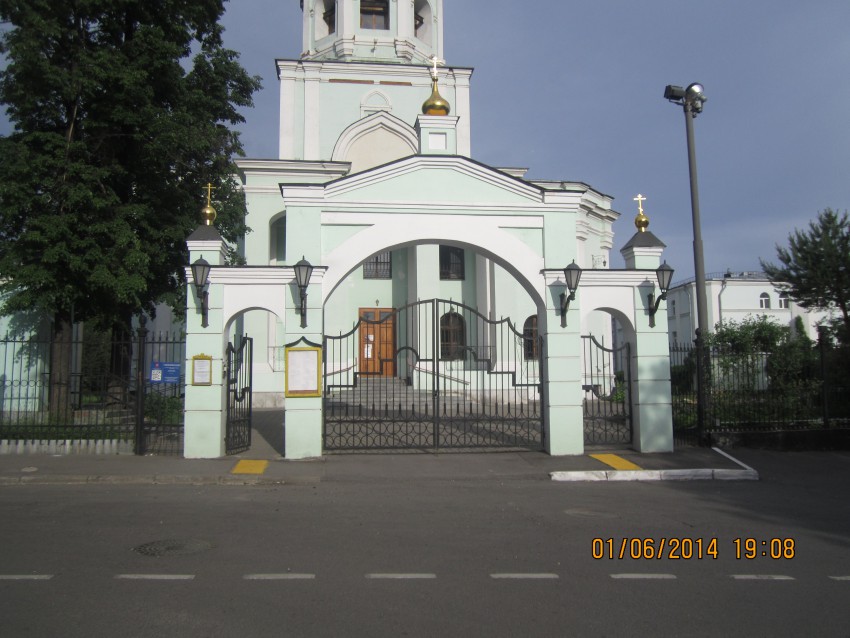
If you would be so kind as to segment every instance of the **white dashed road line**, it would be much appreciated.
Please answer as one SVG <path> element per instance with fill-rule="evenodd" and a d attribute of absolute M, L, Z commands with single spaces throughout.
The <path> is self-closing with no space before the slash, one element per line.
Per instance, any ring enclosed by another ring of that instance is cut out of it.
<path fill-rule="evenodd" d="M 784 581 L 796 580 L 793 577 L 785 575 L 749 574 L 737 574 L 730 577 L 736 580 L 761 580 Z"/>
<path fill-rule="evenodd" d="M 435 579 L 437 578 L 436 574 L 430 573 L 372 573 L 364 575 L 366 579 L 379 580 L 420 580 Z"/>
<path fill-rule="evenodd" d="M 316 574 L 302 573 L 280 573 L 276 574 L 272 573 L 268 573 L 264 574 L 247 574 L 243 576 L 243 580 L 257 580 L 264 581 L 287 580 L 313 580 L 316 578 Z"/>
<path fill-rule="evenodd" d="M 548 580 L 559 579 L 559 575 L 552 573 L 494 573 L 489 575 L 491 579 L 502 579 L 525 580 Z"/>
<path fill-rule="evenodd" d="M 117 574 L 114 579 L 125 580 L 149 580 L 172 581 L 181 581 L 194 580 L 195 575 L 189 574 Z"/>
<path fill-rule="evenodd" d="M 7 581 L 43 581 L 52 579 L 55 576 L 51 574 L 5 574 L 7 575 L 0 574 L 0 580 Z"/>
<path fill-rule="evenodd" d="M 830 576 L 829 578 L 833 580 L 840 581 L 850 581 L 850 576 Z"/>
<path fill-rule="evenodd" d="M 620 573 L 618 574 L 611 574 L 611 579 L 638 580 L 670 580 L 677 579 L 677 576 L 673 574 L 661 573 Z"/>

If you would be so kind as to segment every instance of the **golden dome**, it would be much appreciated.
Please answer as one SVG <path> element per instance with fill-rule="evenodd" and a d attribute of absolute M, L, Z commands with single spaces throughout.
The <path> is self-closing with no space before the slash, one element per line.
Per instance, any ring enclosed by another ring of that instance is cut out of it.
<path fill-rule="evenodd" d="M 217 215 L 216 210 L 209 204 L 203 208 L 201 212 L 203 221 L 206 226 L 211 226 Z"/>
<path fill-rule="evenodd" d="M 205 187 L 207 191 L 207 200 L 206 205 L 201 212 L 204 225 L 211 226 L 217 215 L 216 211 L 211 204 L 211 192 L 214 188 L 210 182 Z"/>
<path fill-rule="evenodd" d="M 450 105 L 439 93 L 437 84 L 438 84 L 437 78 L 432 78 L 432 95 L 422 104 L 422 111 L 423 115 L 428 115 L 445 116 L 449 115 L 451 109 Z"/>
<path fill-rule="evenodd" d="M 643 195 L 639 194 L 633 199 L 638 202 L 639 211 L 638 214 L 635 218 L 634 223 L 639 232 L 646 232 L 650 222 L 649 218 L 644 213 L 642 203 L 647 200 Z"/>

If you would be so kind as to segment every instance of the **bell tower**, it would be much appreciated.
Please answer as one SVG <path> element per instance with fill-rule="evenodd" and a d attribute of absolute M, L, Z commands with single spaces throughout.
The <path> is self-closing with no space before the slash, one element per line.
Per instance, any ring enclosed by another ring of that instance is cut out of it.
<path fill-rule="evenodd" d="M 442 0 L 300 0 L 303 14 L 303 44 L 302 59 L 316 61 L 371 62 L 424 65 L 433 57 L 443 58 L 443 43 Z"/>

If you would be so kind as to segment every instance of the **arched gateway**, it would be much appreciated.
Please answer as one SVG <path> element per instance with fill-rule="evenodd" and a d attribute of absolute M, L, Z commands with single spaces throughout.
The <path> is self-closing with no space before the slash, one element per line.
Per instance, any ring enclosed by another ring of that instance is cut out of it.
<path fill-rule="evenodd" d="M 224 247 L 213 227 L 201 227 L 188 241 L 192 263 L 202 257 L 212 264 L 204 300 L 193 287 L 188 296 L 187 363 L 202 355 L 212 357 L 212 373 L 204 385 L 187 378 L 185 454 L 191 457 L 217 457 L 226 453 L 227 401 L 232 394 L 223 353 L 234 336 L 246 333 L 253 339 L 253 395 L 256 401 L 285 409 L 285 457 L 312 457 L 334 448 L 532 446 L 557 454 L 582 454 L 587 403 L 613 400 L 601 379 L 629 378 L 615 389 L 628 399 L 627 427 L 632 445 L 643 452 L 673 449 L 665 312 L 651 316 L 647 296 L 654 288 L 663 245 L 650 233 L 639 233 L 623 248 L 626 270 L 608 270 L 613 239 L 611 199 L 581 182 L 526 180 L 524 170 L 489 167 L 470 158 L 469 82 L 473 70 L 461 67 L 441 68 L 443 0 L 386 4 L 386 15 L 356 18 L 361 2 L 337 0 L 332 11 L 317 11 L 310 2 L 304 12 L 304 54 L 300 60 L 277 60 L 281 99 L 280 159 L 238 161 L 253 230 L 239 247 L 249 266 L 223 267 Z M 588 372 L 583 336 L 602 343 L 625 339 L 630 345 L 627 358 Z M 315 373 L 314 391 L 284 393 L 287 382 L 307 383 Z M 304 288 L 296 282 L 296 262 L 314 267 Z M 573 295 L 566 285 L 577 267 L 582 272 Z M 208 299 L 205 322 L 198 308 Z M 322 348 L 321 364 L 310 347 Z"/>

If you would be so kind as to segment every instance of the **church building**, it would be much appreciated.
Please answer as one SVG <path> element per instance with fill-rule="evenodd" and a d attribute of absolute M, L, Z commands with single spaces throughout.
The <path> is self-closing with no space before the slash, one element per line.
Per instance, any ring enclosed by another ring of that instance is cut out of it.
<path fill-rule="evenodd" d="M 217 232 L 204 226 L 189 238 L 190 258 L 210 261 L 204 326 L 198 315 L 199 293 L 188 295 L 187 366 L 199 351 L 214 352 L 213 368 L 227 367 L 220 343 L 247 334 L 253 342 L 252 389 L 254 408 L 284 407 L 286 458 L 303 458 L 338 449 L 479 448 L 495 447 L 544 449 L 553 454 L 578 454 L 591 442 L 620 442 L 648 452 L 672 449 L 666 313 L 651 310 L 663 244 L 643 225 L 622 251 L 627 269 L 609 270 L 615 213 L 611 197 L 581 182 L 528 180 L 525 169 L 488 166 L 472 158 L 471 69 L 443 61 L 443 0 L 303 0 L 303 52 L 299 60 L 277 59 L 280 101 L 278 158 L 238 160 L 251 230 L 239 247 L 247 266 L 224 267 Z M 230 451 L 219 435 L 227 426 L 226 408 L 212 399 L 214 391 L 230 392 L 214 373 L 212 387 L 187 384 L 185 455 L 206 458 Z M 615 441 L 588 439 L 588 407 L 611 411 L 596 424 L 617 424 Z M 303 368 L 319 375 L 317 392 L 297 391 L 306 383 L 300 356 L 313 348 L 322 360 Z M 613 317 L 631 348 L 614 352 L 611 344 Z"/>

